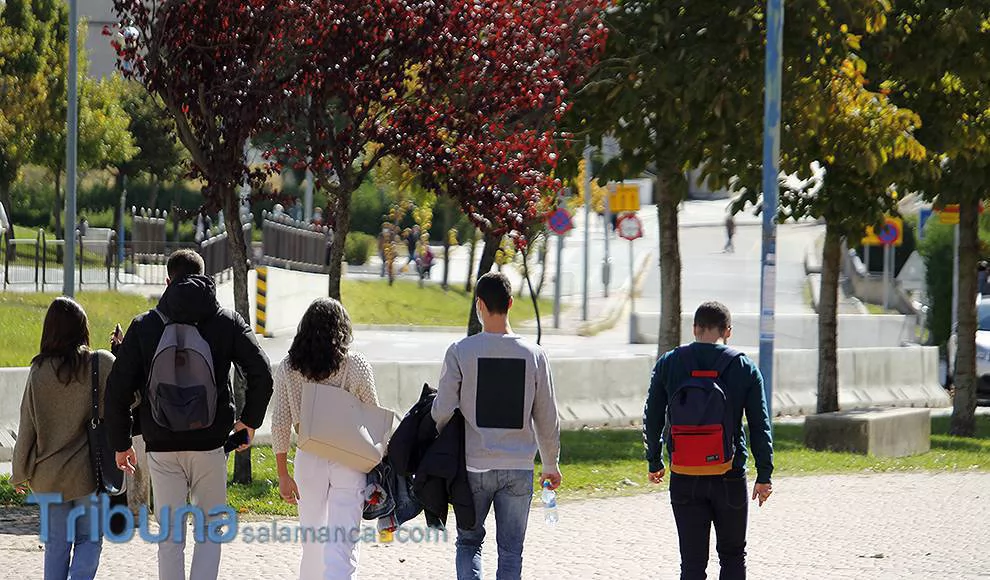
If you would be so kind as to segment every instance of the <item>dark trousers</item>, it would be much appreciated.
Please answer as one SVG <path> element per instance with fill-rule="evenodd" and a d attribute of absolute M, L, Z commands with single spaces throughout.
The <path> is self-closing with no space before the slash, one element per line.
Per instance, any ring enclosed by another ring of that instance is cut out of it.
<path fill-rule="evenodd" d="M 710 531 L 713 523 L 716 531 L 716 544 L 721 569 L 720 580 L 745 580 L 745 555 L 748 509 L 748 493 L 746 477 L 712 476 L 685 476 L 672 474 L 670 480 L 670 498 L 678 532 L 681 561 L 681 580 L 694 580 L 705 579 L 709 556 Z"/>

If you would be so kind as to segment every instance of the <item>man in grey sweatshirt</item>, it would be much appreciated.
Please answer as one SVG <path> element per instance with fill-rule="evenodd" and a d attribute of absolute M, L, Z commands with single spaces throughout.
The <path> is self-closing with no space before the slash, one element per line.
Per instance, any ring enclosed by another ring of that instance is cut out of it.
<path fill-rule="evenodd" d="M 541 481 L 548 481 L 554 490 L 560 485 L 561 477 L 558 466 L 560 444 L 558 416 L 552 377 L 547 357 L 541 348 L 512 333 L 507 316 L 512 304 L 511 284 L 502 273 L 489 273 L 479 279 L 476 289 L 477 310 L 484 332 L 453 343 L 446 353 L 432 415 L 441 431 L 458 407 L 464 416 L 466 427 L 465 443 L 468 477 L 474 500 L 478 524 L 472 529 L 458 528 L 456 562 L 457 580 L 481 580 L 481 556 L 487 515 L 494 504 L 497 530 L 498 562 L 497 579 L 502 580 L 520 579 L 522 569 L 522 554 L 533 492 L 534 459 L 538 447 L 543 467 Z"/>

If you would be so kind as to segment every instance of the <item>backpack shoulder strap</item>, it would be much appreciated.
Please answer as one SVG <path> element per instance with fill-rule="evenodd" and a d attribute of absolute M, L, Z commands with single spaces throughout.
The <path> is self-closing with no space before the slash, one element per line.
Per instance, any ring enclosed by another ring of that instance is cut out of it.
<path fill-rule="evenodd" d="M 720 377 L 734 360 L 743 355 L 743 353 L 732 348 L 726 348 L 720 355 L 715 364 L 715 370 Z"/>
<path fill-rule="evenodd" d="M 675 351 L 683 366 L 688 375 L 692 376 L 697 367 L 696 357 L 690 344 L 676 347 Z"/>
<path fill-rule="evenodd" d="M 168 326 L 171 322 L 171 321 L 162 311 L 156 308 L 152 309 L 159 317 L 162 321 L 164 325 Z"/>
<path fill-rule="evenodd" d="M 99 356 L 95 351 L 91 353 L 90 361 L 91 365 L 91 379 L 92 399 L 91 420 L 93 426 L 99 423 L 99 398 L 98 394 L 99 386 Z"/>
<path fill-rule="evenodd" d="M 345 391 L 350 392 L 347 387 L 348 380 L 349 364 L 350 353 L 349 352 L 344 355 L 344 361 L 341 370 L 341 376 L 339 388 Z"/>

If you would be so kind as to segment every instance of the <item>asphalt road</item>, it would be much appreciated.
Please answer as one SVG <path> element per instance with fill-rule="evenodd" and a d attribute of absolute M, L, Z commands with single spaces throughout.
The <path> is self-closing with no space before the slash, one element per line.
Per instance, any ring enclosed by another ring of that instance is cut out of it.
<path fill-rule="evenodd" d="M 759 311 L 761 234 L 758 217 L 747 215 L 738 216 L 734 254 L 723 253 L 725 201 L 688 201 L 681 208 L 682 302 L 685 312 L 706 300 L 721 300 L 737 313 Z M 358 329 L 355 333 L 354 347 L 373 360 L 408 361 L 440 361 L 447 347 L 464 335 L 459 332 L 432 332 Z M 812 313 L 805 299 L 804 255 L 807 248 L 823 228 L 810 223 L 783 225 L 778 228 L 777 312 Z M 542 343 L 552 358 L 610 357 L 655 354 L 655 345 L 628 345 L 628 326 L 623 320 L 615 329 L 590 338 L 568 335 L 544 335 Z M 644 227 L 644 238 L 635 242 L 635 258 L 637 262 L 648 252 L 653 253 L 641 298 L 637 298 L 637 310 L 654 311 L 659 309 L 661 274 L 656 266 L 659 254 L 656 211 L 652 206 L 640 212 Z M 578 214 L 575 229 L 566 237 L 562 265 L 562 292 L 571 305 L 570 316 L 578 316 L 583 267 L 583 216 Z M 600 221 L 592 214 L 591 230 L 589 296 L 600 301 L 604 295 L 601 266 L 605 252 L 605 235 Z M 629 242 L 612 236 L 609 243 L 613 274 L 610 288 L 613 295 L 629 278 Z M 265 348 L 273 361 L 282 360 L 291 344 L 291 336 L 265 340 Z M 461 280 L 455 273 L 466 272 L 466 256 L 459 254 L 451 270 L 452 278 Z M 555 253 L 551 252 L 546 266 L 555 271 Z M 546 295 L 553 295 L 551 283 Z"/>
<path fill-rule="evenodd" d="M 725 242 L 724 226 L 682 228 L 679 235 L 682 267 L 682 309 L 690 312 L 699 304 L 707 300 L 717 300 L 726 304 L 733 313 L 758 313 L 760 309 L 760 272 L 762 229 L 755 224 L 740 224 L 735 233 L 735 253 L 723 253 L 722 249 Z M 811 224 L 786 224 L 778 227 L 776 313 L 814 313 L 806 299 L 804 261 L 806 250 L 823 230 L 822 226 Z M 662 276 L 658 268 L 651 268 L 643 290 L 642 310 L 658 312 Z"/>

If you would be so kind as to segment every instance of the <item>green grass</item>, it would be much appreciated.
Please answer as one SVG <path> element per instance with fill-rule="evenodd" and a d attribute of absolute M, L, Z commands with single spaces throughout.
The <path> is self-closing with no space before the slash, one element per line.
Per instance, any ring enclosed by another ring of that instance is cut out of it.
<path fill-rule="evenodd" d="M 43 261 L 47 261 L 48 268 L 54 268 L 62 264 L 58 260 L 58 246 L 51 243 L 39 249 L 38 243 L 19 243 L 14 245 L 16 259 L 11 262 L 11 266 L 27 266 L 34 267 L 36 258 L 40 266 Z M 106 255 L 102 253 L 96 253 L 87 250 L 83 252 L 84 266 L 88 268 L 104 268 L 106 264 Z M 78 252 L 75 259 L 78 267 Z M 4 243 L 2 251 L 6 252 L 6 247 Z M 0 254 L 1 259 L 6 254 Z"/>
<path fill-rule="evenodd" d="M 775 425 L 776 479 L 797 476 L 833 474 L 866 474 L 904 471 L 990 471 L 990 416 L 978 416 L 977 421 L 977 436 L 970 439 L 948 436 L 949 418 L 933 418 L 932 450 L 924 455 L 902 458 L 879 458 L 848 453 L 810 451 L 803 446 L 803 428 L 799 425 Z M 640 432 L 636 429 L 604 429 L 600 430 L 567 431 L 562 433 L 561 469 L 565 483 L 559 492 L 562 499 L 617 496 L 652 491 L 658 488 L 647 483 L 647 467 L 644 459 Z M 296 516 L 296 508 L 283 502 L 278 494 L 278 482 L 274 456 L 270 447 L 260 446 L 252 450 L 254 483 L 248 486 L 232 485 L 228 486 L 228 502 L 240 513 L 260 515 Z M 0 477 L 0 505 L 21 503 L 22 498 L 14 494 L 7 477 Z M 233 458 L 228 462 L 228 471 L 232 470 Z"/>
<path fill-rule="evenodd" d="M 466 325 L 472 298 L 462 287 L 443 291 L 439 285 L 429 283 L 421 289 L 416 282 L 397 280 L 393 286 L 388 286 L 386 281 L 343 280 L 341 289 L 342 297 L 354 324 L 446 326 L 462 327 Z M 532 301 L 528 298 L 516 299 L 509 318 L 517 323 L 535 318 Z M 552 311 L 552 301 L 540 300 L 541 315 Z"/>
<path fill-rule="evenodd" d="M 863 302 L 863 303 L 869 314 L 874 315 L 900 314 L 896 310 L 886 309 L 881 305 Z"/>
<path fill-rule="evenodd" d="M 38 351 L 43 323 L 48 306 L 57 295 L 7 292 L 0 294 L 0 349 L 0 366 L 27 366 Z M 101 291 L 97 292 L 83 292 L 77 295 L 77 299 L 85 310 L 89 319 L 91 344 L 97 348 L 108 348 L 110 335 L 116 323 L 120 323 L 125 329 L 132 318 L 150 307 L 147 298 L 131 294 Z"/>
<path fill-rule="evenodd" d="M 296 507 L 288 504 L 280 497 L 278 489 L 278 480 L 274 454 L 270 446 L 259 446 L 252 449 L 253 481 L 251 485 L 228 485 L 228 503 L 240 513 L 286 516 L 297 516 Z M 228 479 L 233 472 L 233 453 L 228 460 Z M 289 453 L 290 466 L 295 453 L 293 448 Z"/>
<path fill-rule="evenodd" d="M 342 291 L 354 324 L 441 326 L 465 326 L 472 298 L 460 288 L 445 292 L 437 285 L 428 285 L 420 289 L 415 282 L 398 281 L 390 288 L 385 281 L 360 281 L 344 280 Z M 37 351 L 46 310 L 57 294 L 12 293 L 0 293 L 0 366 L 27 366 Z M 130 294 L 100 291 L 79 293 L 78 299 L 89 316 L 91 341 L 95 347 L 106 348 L 107 338 L 118 321 L 125 329 L 132 318 L 150 307 L 146 298 Z M 512 309 L 512 320 L 519 322 L 535 318 L 532 303 L 529 299 L 520 299 Z M 541 304 L 541 312 L 551 311 L 551 302 L 543 300 Z"/>
<path fill-rule="evenodd" d="M 990 471 L 990 416 L 978 416 L 977 420 L 978 434 L 973 439 L 948 436 L 949 418 L 933 418 L 932 450 L 926 454 L 912 457 L 892 459 L 837 452 L 819 452 L 806 449 L 803 444 L 803 427 L 799 425 L 775 425 L 775 477 L 810 475 L 880 473 L 896 471 L 962 471 L 971 470 Z M 599 430 L 567 431 L 561 433 L 561 470 L 565 484 L 559 492 L 562 499 L 573 499 L 625 495 L 656 490 L 647 480 L 647 467 L 644 459 L 641 435 L 638 429 L 603 429 Z M 274 455 L 269 447 L 258 447 L 253 450 L 254 482 L 251 486 L 231 485 L 228 490 L 229 503 L 241 512 L 269 515 L 295 516 L 295 509 L 279 499 Z"/>

